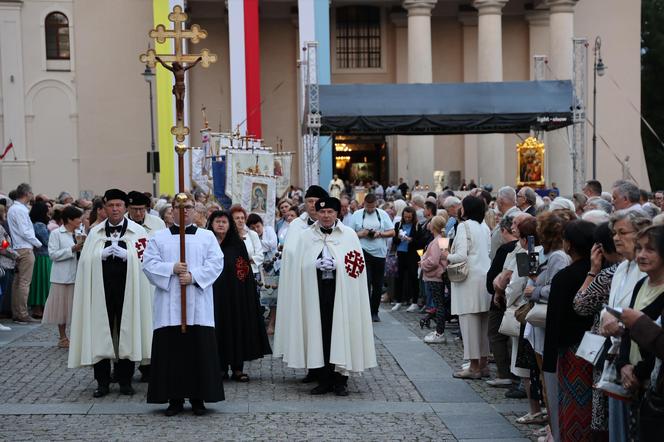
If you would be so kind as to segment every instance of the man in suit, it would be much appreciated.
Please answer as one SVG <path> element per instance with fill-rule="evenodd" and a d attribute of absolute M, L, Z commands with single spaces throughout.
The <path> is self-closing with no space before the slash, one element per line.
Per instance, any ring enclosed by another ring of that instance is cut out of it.
<path fill-rule="evenodd" d="M 533 189 L 529 187 L 525 186 L 518 190 L 517 197 L 517 204 L 520 210 L 530 215 L 535 216 L 536 214 L 536 203 L 537 195 Z"/>

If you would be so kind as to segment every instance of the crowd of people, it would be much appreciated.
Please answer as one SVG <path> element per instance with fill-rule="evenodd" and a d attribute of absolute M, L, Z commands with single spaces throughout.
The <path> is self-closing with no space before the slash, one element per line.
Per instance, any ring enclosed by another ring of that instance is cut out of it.
<path fill-rule="evenodd" d="M 248 383 L 243 363 L 273 353 L 291 367 L 309 370 L 303 382 L 318 382 L 311 394 L 347 395 L 347 375 L 376 366 L 371 321 L 380 323 L 380 308 L 419 314 L 421 327 L 435 325 L 423 341 L 434 346 L 460 339 L 466 361 L 452 376 L 506 389 L 505 397 L 528 399 L 529 411 L 516 422 L 539 426 L 534 433 L 545 441 L 657 439 L 657 425 L 664 417 L 664 383 L 661 320 L 664 295 L 664 192 L 645 192 L 629 181 L 616 181 L 609 190 L 593 179 L 570 198 L 538 193 L 538 189 L 503 187 L 493 194 L 470 183 L 464 191 L 425 192 L 404 182 L 386 187 L 370 181 L 359 197 L 336 176 L 326 190 L 314 185 L 305 190 L 293 187 L 278 201 L 275 225 L 237 205 L 225 209 L 198 191 L 185 202 L 187 257 L 179 259 L 178 203 L 170 198 L 113 189 L 95 200 L 74 199 L 64 192 L 55 199 L 33 194 L 26 183 L 0 199 L 1 310 L 19 324 L 38 321 L 59 326 L 59 347 L 69 348 L 69 366 L 95 365 L 96 398 L 109 393 L 109 383 L 118 381 L 121 393 L 132 394 L 131 379 L 136 361 L 148 384 L 148 402 L 169 403 L 167 414 L 179 414 L 187 397 L 197 414 L 204 412 L 203 402 L 223 400 L 222 378 Z M 90 322 L 101 318 L 108 323 L 103 333 L 91 331 Z M 180 306 L 181 286 L 187 287 L 186 311 Z M 89 317 L 90 306 L 103 304 L 104 308 Z M 457 322 L 459 332 L 450 336 L 448 324 Z M 187 382 L 178 382 L 183 372 L 194 373 Z M 490 378 L 489 362 L 495 362 L 495 377 Z M 125 337 L 120 324 L 132 323 Z M 216 359 L 204 351 L 216 347 Z"/>

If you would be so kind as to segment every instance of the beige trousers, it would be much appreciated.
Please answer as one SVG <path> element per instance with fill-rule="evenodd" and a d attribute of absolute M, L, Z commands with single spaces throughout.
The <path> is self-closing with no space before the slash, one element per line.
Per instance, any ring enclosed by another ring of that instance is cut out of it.
<path fill-rule="evenodd" d="M 32 249 L 17 249 L 18 256 L 16 260 L 15 275 L 13 282 L 11 295 L 12 299 L 12 313 L 14 319 L 26 319 L 29 315 L 27 304 L 32 277 L 35 257 Z"/>

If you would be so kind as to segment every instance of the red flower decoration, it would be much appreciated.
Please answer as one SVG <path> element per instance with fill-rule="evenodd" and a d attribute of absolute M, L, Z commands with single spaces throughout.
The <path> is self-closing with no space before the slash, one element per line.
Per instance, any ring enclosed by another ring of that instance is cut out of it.
<path fill-rule="evenodd" d="M 248 275 L 251 269 L 248 262 L 242 257 L 238 257 L 235 263 L 236 277 L 242 282 L 244 282 Z"/>

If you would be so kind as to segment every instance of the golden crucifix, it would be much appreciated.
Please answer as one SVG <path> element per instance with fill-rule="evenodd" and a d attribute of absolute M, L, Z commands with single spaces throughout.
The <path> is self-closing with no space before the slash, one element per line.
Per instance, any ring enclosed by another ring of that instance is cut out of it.
<path fill-rule="evenodd" d="M 146 53 L 140 55 L 139 60 L 154 69 L 157 62 L 166 69 L 173 73 L 174 81 L 172 92 L 175 97 L 176 105 L 176 125 L 171 128 L 171 133 L 179 143 L 174 147 L 178 157 L 179 192 L 175 198 L 179 213 L 180 262 L 186 262 L 185 243 L 185 221 L 184 206 L 188 200 L 185 190 L 184 177 L 184 154 L 187 148 L 183 143 L 190 130 L 184 124 L 185 72 L 200 63 L 205 68 L 217 61 L 217 56 L 206 49 L 202 49 L 199 54 L 183 53 L 184 42 L 188 39 L 194 44 L 207 37 L 207 32 L 195 24 L 189 29 L 183 28 L 183 24 L 187 21 L 188 15 L 184 13 L 181 6 L 176 5 L 168 16 L 168 20 L 173 23 L 172 29 L 168 29 L 162 24 L 157 25 L 154 29 L 149 32 L 149 37 L 155 39 L 157 43 L 163 43 L 172 38 L 174 42 L 174 54 L 159 54 L 153 49 L 148 49 Z M 181 285 L 181 331 L 186 333 L 186 285 Z"/>
<path fill-rule="evenodd" d="M 190 29 L 182 28 L 189 16 L 177 4 L 167 18 L 173 23 L 172 29 L 167 29 L 162 23 L 149 32 L 149 37 L 155 39 L 157 43 L 165 43 L 167 39 L 173 38 L 175 49 L 174 54 L 159 54 L 153 49 L 148 49 L 145 54 L 140 54 L 140 61 L 147 64 L 150 68 L 154 68 L 157 62 L 173 73 L 175 80 L 173 91 L 176 101 L 176 126 L 171 127 L 171 133 L 175 136 L 177 141 L 181 143 L 189 133 L 189 128 L 184 125 L 185 72 L 200 63 L 205 69 L 218 60 L 217 56 L 206 49 L 202 49 L 199 54 L 183 54 L 183 43 L 188 39 L 194 44 L 207 37 L 207 32 L 194 23 Z"/>

